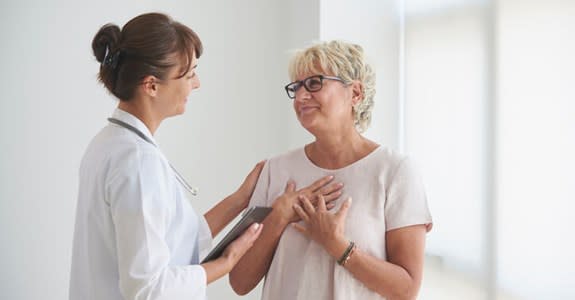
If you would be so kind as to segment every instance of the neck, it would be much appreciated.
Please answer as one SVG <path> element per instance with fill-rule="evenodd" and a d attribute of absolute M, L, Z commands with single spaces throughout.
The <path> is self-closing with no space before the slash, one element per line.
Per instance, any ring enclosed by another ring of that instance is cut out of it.
<path fill-rule="evenodd" d="M 163 119 L 156 114 L 150 105 L 146 105 L 146 101 L 137 101 L 140 99 L 133 99 L 129 101 L 119 101 L 118 108 L 127 112 L 133 115 L 143 122 L 151 133 L 153 135 L 159 126 Z"/>
<path fill-rule="evenodd" d="M 305 147 L 305 151 L 308 157 L 313 163 L 322 168 L 331 169 L 338 169 L 349 165 L 364 157 L 373 151 L 379 145 L 363 137 L 353 128 L 344 132 L 331 132 L 323 134 L 315 135 L 316 140 Z"/>

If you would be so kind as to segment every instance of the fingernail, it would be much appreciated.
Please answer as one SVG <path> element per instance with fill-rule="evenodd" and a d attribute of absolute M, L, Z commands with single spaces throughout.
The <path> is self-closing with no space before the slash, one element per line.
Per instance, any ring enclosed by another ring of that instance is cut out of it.
<path fill-rule="evenodd" d="M 259 223 L 255 223 L 255 225 L 253 227 L 253 231 L 257 231 L 258 227 L 259 229 L 260 224 Z"/>
<path fill-rule="evenodd" d="M 347 200 L 348 204 L 351 204 L 352 203 L 352 199 L 350 196 Z"/>

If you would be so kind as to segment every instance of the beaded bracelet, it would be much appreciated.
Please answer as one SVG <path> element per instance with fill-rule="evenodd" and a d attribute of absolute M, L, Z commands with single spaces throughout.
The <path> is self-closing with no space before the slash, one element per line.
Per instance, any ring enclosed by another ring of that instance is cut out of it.
<path fill-rule="evenodd" d="M 346 263 L 349 258 L 355 247 L 355 243 L 352 241 L 350 241 L 349 245 L 346 249 L 342 255 L 337 261 L 338 264 L 342 266 Z"/>

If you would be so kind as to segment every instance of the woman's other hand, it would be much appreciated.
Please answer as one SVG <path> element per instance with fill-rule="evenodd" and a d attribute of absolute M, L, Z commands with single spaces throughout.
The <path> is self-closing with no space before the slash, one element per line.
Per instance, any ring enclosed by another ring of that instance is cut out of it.
<path fill-rule="evenodd" d="M 332 209 L 334 205 L 332 202 L 341 196 L 343 185 L 342 183 L 338 183 L 328 184 L 335 178 L 332 176 L 326 176 L 316 181 L 310 185 L 299 190 L 295 190 L 295 183 L 292 181 L 288 181 L 284 193 L 276 199 L 272 207 L 281 214 L 282 218 L 289 223 L 296 222 L 302 218 L 294 211 L 294 205 L 299 202 L 298 197 L 305 197 L 308 199 L 317 199 L 310 203 L 313 205 L 317 205 L 318 196 L 322 196 L 326 210 Z"/>
<path fill-rule="evenodd" d="M 339 254 L 341 242 L 345 240 L 344 231 L 347 213 L 351 203 L 351 197 L 345 201 L 337 212 L 333 213 L 327 211 L 326 201 L 322 195 L 318 195 L 315 207 L 307 197 L 303 196 L 299 197 L 300 203 L 294 204 L 293 208 L 301 219 L 305 222 L 306 227 L 296 223 L 292 224 L 296 229 L 308 237 L 321 245 L 330 253 Z"/>
<path fill-rule="evenodd" d="M 266 161 L 259 161 L 246 177 L 244 181 L 238 189 L 236 193 L 242 203 L 242 209 L 248 206 L 248 204 L 254 190 L 259 177 L 262 170 L 264 166 Z"/>

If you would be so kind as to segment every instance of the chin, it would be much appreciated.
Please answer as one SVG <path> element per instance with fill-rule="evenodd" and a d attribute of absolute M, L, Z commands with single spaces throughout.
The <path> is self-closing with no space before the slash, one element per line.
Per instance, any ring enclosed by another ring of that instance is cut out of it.
<path fill-rule="evenodd" d="M 177 110 L 175 112 L 170 115 L 170 117 L 178 116 L 184 114 L 185 112 L 185 108 Z"/>
<path fill-rule="evenodd" d="M 306 127 L 309 126 L 314 126 L 320 121 L 317 115 L 309 114 L 305 114 L 303 115 L 299 115 L 297 116 L 298 120 L 302 126 Z"/>
<path fill-rule="evenodd" d="M 316 127 L 314 123 L 315 122 L 307 122 L 300 120 L 300 125 L 307 131 L 312 134 L 313 134 L 314 130 L 315 132 Z"/>

